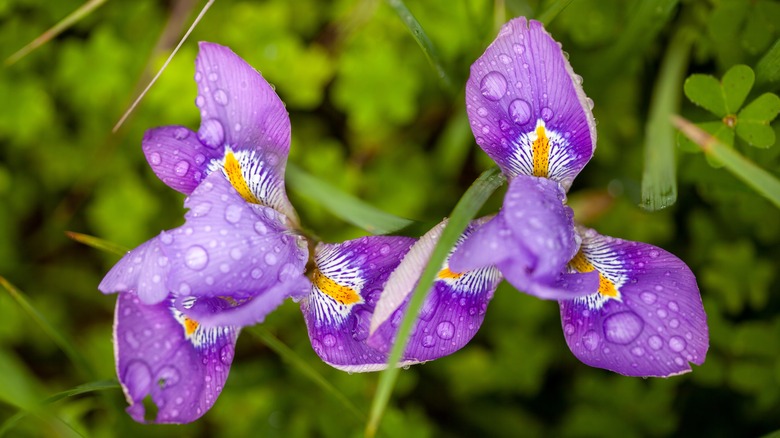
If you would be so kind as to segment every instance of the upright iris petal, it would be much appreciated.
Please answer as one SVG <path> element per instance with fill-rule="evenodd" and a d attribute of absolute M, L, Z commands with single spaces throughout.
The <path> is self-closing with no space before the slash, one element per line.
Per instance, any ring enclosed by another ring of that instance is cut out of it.
<path fill-rule="evenodd" d="M 271 207 L 287 216 L 295 225 L 299 220 L 287 197 L 284 186 L 284 172 L 290 145 L 290 121 L 284 105 L 272 88 L 258 72 L 228 48 L 217 44 L 201 42 L 196 64 L 196 80 L 198 87 L 198 95 L 195 102 L 201 113 L 201 125 L 197 133 L 183 126 L 168 126 L 148 130 L 143 139 L 143 150 L 151 167 L 161 180 L 176 190 L 188 194 L 212 171 L 219 170 L 227 176 L 231 183 L 247 202 L 263 204 Z"/>
<path fill-rule="evenodd" d="M 503 26 L 497 38 L 471 67 L 471 74 L 466 86 L 466 103 L 472 130 L 479 146 L 497 163 L 508 177 L 524 175 L 548 178 L 560 183 L 567 191 L 574 178 L 591 158 L 596 145 L 595 121 L 591 111 L 592 105 L 582 89 L 581 78 L 574 73 L 560 46 L 545 30 L 541 23 L 521 17 L 512 20 Z"/>
<path fill-rule="evenodd" d="M 591 105 L 560 47 L 538 22 L 517 18 L 506 24 L 496 39 L 473 65 L 466 89 L 468 113 L 477 142 L 498 164 L 509 178 L 510 184 L 501 212 L 472 235 L 452 256 L 451 265 L 454 269 L 471 269 L 494 264 L 517 289 L 542 298 L 560 300 L 562 323 L 567 343 L 575 355 L 586 364 L 633 376 L 667 376 L 690 371 L 689 362 L 702 364 L 708 347 L 706 318 L 695 279 L 686 265 L 674 256 L 651 245 L 604 237 L 591 230 L 577 229 L 570 208 L 565 205 L 565 194 L 575 177 L 592 156 L 596 139 L 595 123 L 591 111 Z"/>

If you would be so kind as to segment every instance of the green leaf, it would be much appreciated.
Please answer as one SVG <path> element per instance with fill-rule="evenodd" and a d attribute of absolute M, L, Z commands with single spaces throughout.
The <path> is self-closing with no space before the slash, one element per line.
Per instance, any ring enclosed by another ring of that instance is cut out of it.
<path fill-rule="evenodd" d="M 757 64 L 755 69 L 757 85 L 761 85 L 769 83 L 775 83 L 780 82 L 780 39 L 778 39 Z"/>
<path fill-rule="evenodd" d="M 129 250 L 123 246 L 109 241 L 92 236 L 80 233 L 67 231 L 66 235 L 73 240 L 91 247 L 100 250 L 122 256 L 126 254 Z"/>
<path fill-rule="evenodd" d="M 644 150 L 644 165 L 641 189 L 641 207 L 652 211 L 668 207 L 676 202 L 677 194 L 675 145 L 676 139 L 674 130 L 668 121 L 670 116 L 679 109 L 681 95 L 680 88 L 688 63 L 689 50 L 693 41 L 691 32 L 684 28 L 677 31 L 667 48 L 654 89 L 647 123 L 645 127 Z"/>
<path fill-rule="evenodd" d="M 706 132 L 716 137 L 724 144 L 733 147 L 735 134 L 734 130 L 730 128 L 725 124 L 719 121 L 715 121 L 711 122 L 703 122 L 696 125 Z M 678 132 L 678 144 L 681 149 L 686 152 L 700 152 L 701 148 L 681 132 Z M 718 168 L 722 167 L 722 163 L 721 163 L 709 156 L 707 156 L 707 160 L 712 167 Z"/>
<path fill-rule="evenodd" d="M 341 191 L 327 183 L 309 174 L 289 162 L 286 171 L 288 186 L 303 196 L 321 204 L 336 216 L 373 234 L 386 234 L 396 232 L 414 223 L 410 220 L 401 218 L 382 211 L 352 196 Z"/>
<path fill-rule="evenodd" d="M 504 183 L 505 179 L 498 168 L 495 167 L 484 172 L 480 176 L 465 193 L 453 210 L 450 217 L 412 294 L 406 311 L 397 333 L 396 340 L 390 353 L 387 368 L 381 374 L 372 404 L 369 420 L 365 433 L 365 437 L 374 437 L 378 428 L 399 373 L 397 365 L 405 348 L 415 320 L 435 277 L 450 251 L 471 220 L 494 191 Z"/>
<path fill-rule="evenodd" d="M 727 112 L 729 114 L 735 114 L 743 104 L 755 81 L 755 76 L 751 68 L 745 65 L 735 65 L 725 73 L 721 81 Z"/>
<path fill-rule="evenodd" d="M 700 146 L 704 153 L 721 161 L 726 169 L 780 209 L 780 180 L 765 170 L 746 158 L 730 147 L 722 143 L 716 138 L 708 134 L 697 126 L 678 116 L 674 116 L 672 120 L 675 126 L 693 141 Z"/>
<path fill-rule="evenodd" d="M 738 114 L 736 128 L 737 135 L 751 145 L 756 147 L 767 148 L 771 146 L 775 143 L 775 135 L 770 123 L 780 112 L 780 97 L 771 93 L 765 93 L 757 98 L 747 106 Z"/>
<path fill-rule="evenodd" d="M 711 75 L 695 74 L 687 78 L 684 84 L 684 92 L 690 101 L 699 106 L 722 118 L 728 114 L 725 97 L 720 82 Z"/>

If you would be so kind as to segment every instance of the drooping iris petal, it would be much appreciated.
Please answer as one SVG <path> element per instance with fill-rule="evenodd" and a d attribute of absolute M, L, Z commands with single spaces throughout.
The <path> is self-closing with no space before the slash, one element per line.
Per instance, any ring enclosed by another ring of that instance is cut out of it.
<path fill-rule="evenodd" d="M 155 173 L 166 185 L 184 194 L 190 194 L 205 177 L 208 172 L 208 163 L 223 156 L 223 151 L 207 147 L 201 143 L 196 134 L 188 128 L 181 126 L 165 126 L 147 130 L 142 141 L 142 148 L 148 162 Z"/>
<path fill-rule="evenodd" d="M 471 67 L 471 74 L 466 86 L 467 111 L 476 141 L 510 178 L 519 175 L 529 175 L 549 178 L 559 182 L 567 191 L 574 178 L 591 158 L 596 145 L 596 131 L 590 103 L 581 86 L 581 78 L 574 73 L 560 46 L 545 30 L 541 23 L 521 17 L 512 20 L 503 26 L 497 38 Z"/>
<path fill-rule="evenodd" d="M 225 384 L 234 354 L 234 348 L 239 329 L 234 327 L 217 327 L 206 329 L 191 320 L 185 318 L 166 301 L 153 305 L 143 305 L 135 295 L 124 293 L 118 295 L 115 317 L 114 336 L 117 374 L 129 404 L 127 411 L 138 422 L 145 422 L 145 411 L 142 400 L 149 395 L 158 408 L 158 415 L 150 422 L 165 423 L 185 423 L 193 421 L 203 415 L 213 405 Z"/>
<path fill-rule="evenodd" d="M 302 237 L 288 229 L 285 216 L 268 207 L 246 203 L 220 173 L 210 174 L 185 202 L 185 206 L 189 208 L 184 225 L 160 236 L 162 250 L 170 259 L 173 266 L 168 277 L 168 287 L 178 296 L 242 296 L 264 291 L 294 275 L 302 277 L 308 255 L 307 247 Z"/>
<path fill-rule="evenodd" d="M 224 173 L 237 191 L 248 202 L 269 206 L 285 214 L 292 222 L 297 224 L 297 214 L 287 198 L 284 186 L 284 172 L 290 145 L 290 121 L 284 105 L 272 88 L 258 72 L 228 48 L 216 44 L 202 42 L 196 62 L 196 80 L 198 87 L 196 102 L 201 114 L 201 126 L 196 134 L 185 127 L 173 126 L 148 130 L 143 141 L 143 149 L 150 164 L 157 175 L 169 186 L 188 195 L 206 174 L 218 170 Z"/>
<path fill-rule="evenodd" d="M 319 244 L 316 250 L 315 267 L 310 294 L 302 300 L 301 306 L 313 348 L 323 361 L 334 367 L 345 371 L 360 372 L 375 371 L 386 367 L 387 355 L 368 346 L 365 342 L 369 334 L 369 324 L 377 301 L 387 279 L 414 242 L 413 238 L 384 236 L 369 236 L 339 244 Z"/>
<path fill-rule="evenodd" d="M 543 299 L 563 299 L 592 293 L 598 289 L 598 276 L 593 273 L 567 273 L 567 265 L 579 249 L 579 238 L 575 230 L 572 210 L 564 204 L 566 198 L 563 188 L 555 181 L 545 178 L 519 175 L 510 182 L 502 210 L 492 219 L 473 233 L 453 255 L 449 265 L 456 271 L 462 272 L 493 265 L 497 267 L 508 281 L 519 290 Z"/>
<path fill-rule="evenodd" d="M 463 272 L 452 271 L 446 260 L 435 280 L 429 293 L 424 302 L 407 343 L 401 362 L 401 366 L 429 361 L 451 354 L 463 347 L 472 339 L 482 324 L 487 307 L 502 276 L 494 267 L 485 267 Z M 372 333 L 367 343 L 381 352 L 389 353 L 396 340 L 397 331 L 408 307 L 411 294 L 446 223 L 446 219 L 420 238 L 390 277 L 377 305 L 377 310 L 371 323 Z M 473 221 L 456 244 L 456 248 L 478 227 L 481 221 Z M 388 308 L 387 303 L 399 303 L 383 311 L 378 310 Z"/>
<path fill-rule="evenodd" d="M 159 237 L 155 237 L 129 252 L 108 272 L 97 288 L 103 293 L 126 292 L 135 292 L 141 301 L 147 304 L 155 304 L 164 300 L 169 294 L 166 282 L 170 268 L 169 258 L 163 253 L 160 244 Z"/>
<path fill-rule="evenodd" d="M 590 229 L 582 229 L 582 250 L 571 263 L 574 270 L 599 272 L 600 282 L 599 292 L 572 300 L 560 301 L 562 324 L 567 343 L 576 357 L 588 365 L 606 369 L 629 376 L 655 376 L 664 377 L 688 372 L 692 369 L 688 363 L 703 364 L 709 344 L 708 329 L 700 295 L 694 276 L 686 264 L 670 253 L 649 244 L 626 241 L 600 235 Z"/>

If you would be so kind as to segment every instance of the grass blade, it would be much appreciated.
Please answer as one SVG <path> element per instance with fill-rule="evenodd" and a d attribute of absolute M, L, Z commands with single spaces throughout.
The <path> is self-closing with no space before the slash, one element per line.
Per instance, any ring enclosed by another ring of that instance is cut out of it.
<path fill-rule="evenodd" d="M 396 232 L 414 223 L 410 220 L 401 218 L 382 211 L 350 195 L 345 193 L 325 182 L 293 165 L 288 162 L 287 171 L 287 182 L 291 188 L 306 197 L 321 204 L 336 216 L 348 222 L 373 234 L 386 234 Z"/>
<path fill-rule="evenodd" d="M 90 0 L 74 11 L 52 27 L 13 54 L 5 60 L 5 65 L 9 66 L 15 63 L 36 49 L 52 39 L 67 29 L 105 3 L 106 0 Z"/>
<path fill-rule="evenodd" d="M 265 328 L 261 326 L 256 326 L 245 329 L 250 333 L 259 339 L 266 345 L 275 352 L 285 361 L 296 368 L 303 374 L 340 402 L 360 421 L 364 421 L 366 417 L 365 413 L 354 404 L 341 392 L 324 377 L 313 368 L 286 345 Z"/>
<path fill-rule="evenodd" d="M 69 238 L 77 242 L 84 244 L 93 248 L 118 255 L 125 255 L 128 251 L 128 249 L 118 244 L 113 243 L 100 238 L 80 233 L 68 231 L 66 234 Z"/>
<path fill-rule="evenodd" d="M 780 209 L 780 180 L 765 170 L 746 158 L 730 147 L 720 142 L 717 137 L 711 135 L 687 120 L 678 116 L 672 116 L 672 124 L 702 149 L 705 154 L 710 156 L 721 162 L 726 169 L 775 205 Z"/>
<path fill-rule="evenodd" d="M 450 76 L 447 71 L 441 58 L 431 41 L 419 23 L 402 0 L 387 0 L 388 3 L 398 15 L 410 31 L 431 65 L 435 70 L 439 78 L 448 90 L 453 90 L 453 84 Z"/>
<path fill-rule="evenodd" d="M 0 284 L 35 322 L 41 327 L 44 331 L 59 347 L 68 357 L 75 366 L 86 376 L 94 376 L 94 370 L 80 353 L 76 349 L 73 344 L 62 332 L 58 330 L 32 305 L 23 292 L 18 289 L 6 279 L 0 275 Z"/>
<path fill-rule="evenodd" d="M 573 0 L 555 0 L 542 12 L 538 15 L 536 19 L 541 22 L 546 26 L 550 24 L 554 18 L 568 6 L 572 3 Z"/>
<path fill-rule="evenodd" d="M 687 67 L 690 48 L 693 40 L 689 31 L 685 27 L 676 33 L 668 46 L 654 90 L 649 113 L 649 118 L 645 128 L 644 151 L 644 168 L 641 187 L 641 207 L 652 212 L 673 205 L 677 197 L 676 168 L 675 154 L 676 140 L 674 129 L 668 122 L 670 116 L 679 110 L 685 72 Z"/>
<path fill-rule="evenodd" d="M 388 368 L 381 373 L 376 393 L 373 400 L 369 420 L 365 432 L 365 436 L 371 438 L 375 436 L 399 373 L 397 366 L 404 350 L 414 322 L 439 269 L 450 251 L 471 220 L 495 190 L 503 184 L 505 179 L 498 168 L 494 167 L 481 175 L 466 192 L 455 207 L 446 225 L 426 267 L 423 272 L 409 302 L 407 310 L 402 321 L 388 361 Z"/>

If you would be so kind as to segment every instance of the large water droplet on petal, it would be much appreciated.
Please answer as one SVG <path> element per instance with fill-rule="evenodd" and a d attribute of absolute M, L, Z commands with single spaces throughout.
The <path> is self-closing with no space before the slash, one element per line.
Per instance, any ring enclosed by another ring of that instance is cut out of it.
<path fill-rule="evenodd" d="M 505 95 L 507 88 L 507 83 L 505 78 L 500 72 L 493 71 L 484 76 L 480 84 L 480 91 L 485 98 L 492 101 L 496 101 Z"/>
<path fill-rule="evenodd" d="M 426 335 L 423 339 L 422 344 L 424 347 L 429 348 L 434 346 L 435 344 L 433 336 L 429 335 Z"/>
<path fill-rule="evenodd" d="M 687 345 L 686 341 L 681 337 L 677 336 L 672 336 L 669 340 L 668 344 L 671 350 L 675 352 L 680 352 L 684 350 Z"/>
<path fill-rule="evenodd" d="M 155 152 L 151 154 L 150 153 L 149 160 L 152 165 L 158 165 L 162 162 L 160 154 L 156 152 Z"/>
<path fill-rule="evenodd" d="M 582 341 L 583 345 L 587 350 L 592 351 L 596 350 L 600 342 L 600 337 L 598 333 L 594 330 L 590 330 L 583 335 Z"/>
<path fill-rule="evenodd" d="M 230 223 L 236 224 L 240 221 L 243 209 L 241 205 L 232 204 L 228 205 L 225 211 L 225 219 Z"/>
<path fill-rule="evenodd" d="M 641 300 L 647 304 L 652 304 L 656 301 L 657 297 L 655 293 L 649 292 L 642 292 L 640 295 Z"/>
<path fill-rule="evenodd" d="M 125 388 L 132 399 L 137 401 L 142 399 L 145 395 L 149 393 L 151 388 L 152 378 L 150 367 L 145 362 L 136 359 L 137 360 L 131 360 L 126 366 L 122 381 L 122 384 Z"/>
<path fill-rule="evenodd" d="M 156 380 L 161 388 L 166 388 L 171 387 L 175 385 L 179 382 L 181 376 L 178 369 L 171 365 L 167 365 L 158 372 Z"/>
<path fill-rule="evenodd" d="M 511 117 L 514 122 L 520 125 L 527 123 L 530 119 L 531 115 L 531 108 L 528 102 L 524 100 L 520 99 L 515 99 L 510 103 L 509 108 L 509 112 Z"/>
<path fill-rule="evenodd" d="M 202 123 L 198 132 L 198 137 L 201 142 L 207 146 L 213 148 L 217 148 L 223 144 L 225 135 L 222 123 L 215 119 L 205 119 Z"/>
<path fill-rule="evenodd" d="M 214 100 L 219 104 L 224 106 L 227 105 L 228 101 L 228 97 L 227 93 L 223 90 L 221 89 L 217 89 L 214 93 Z"/>
<path fill-rule="evenodd" d="M 631 311 L 627 311 L 610 315 L 604 322 L 604 331 L 606 339 L 613 343 L 624 345 L 629 343 L 638 337 L 641 332 L 644 325 L 644 321 Z"/>
<path fill-rule="evenodd" d="M 659 336 L 655 335 L 648 337 L 648 344 L 652 349 L 657 350 L 661 349 L 663 345 L 663 341 L 662 340 Z"/>
<path fill-rule="evenodd" d="M 268 229 L 265 224 L 261 221 L 257 221 L 254 225 L 254 228 L 257 233 L 261 235 L 265 235 L 268 231 Z"/>
<path fill-rule="evenodd" d="M 187 172 L 188 171 L 190 166 L 189 162 L 182 160 L 177 163 L 174 167 L 174 173 L 178 176 L 184 176 Z"/>
<path fill-rule="evenodd" d="M 204 201 L 195 206 L 191 209 L 192 214 L 197 217 L 203 216 L 209 213 L 211 209 L 212 205 L 210 201 Z"/>
<path fill-rule="evenodd" d="M 453 338 L 455 332 L 455 328 L 452 322 L 446 321 L 442 321 L 437 325 L 436 332 L 441 339 L 448 340 Z"/>
<path fill-rule="evenodd" d="M 178 140 L 182 140 L 186 139 L 189 135 L 189 130 L 183 127 L 179 127 L 181 128 L 177 128 L 174 132 L 174 138 Z"/>
<path fill-rule="evenodd" d="M 548 121 L 552 119 L 553 115 L 553 111 L 549 108 L 546 107 L 542 109 L 541 114 L 543 120 Z"/>
<path fill-rule="evenodd" d="M 272 253 L 270 252 L 265 254 L 264 259 L 265 263 L 272 266 L 276 264 L 278 260 L 276 256 Z"/>
<path fill-rule="evenodd" d="M 209 260 L 207 251 L 203 247 L 199 245 L 194 245 L 185 250 L 185 265 L 189 268 L 195 270 L 201 270 L 205 268 Z"/>

